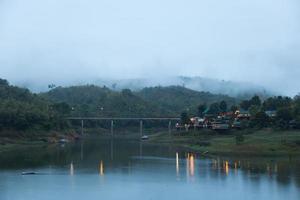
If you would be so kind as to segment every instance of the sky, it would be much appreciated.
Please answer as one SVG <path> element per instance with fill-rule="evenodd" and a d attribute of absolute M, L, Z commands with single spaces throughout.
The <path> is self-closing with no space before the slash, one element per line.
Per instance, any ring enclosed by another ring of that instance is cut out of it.
<path fill-rule="evenodd" d="M 171 76 L 198 76 L 225 80 L 250 82 L 279 92 L 286 95 L 296 95 L 300 90 L 300 0 L 294 0 L 145 0 L 11 0 L 0 0 L 0 77 L 5 78 L 12 82 L 27 80 L 63 80 L 67 81 L 79 80 L 83 81 L 98 78 L 104 78 L 121 79 L 151 77 L 161 79 Z"/>

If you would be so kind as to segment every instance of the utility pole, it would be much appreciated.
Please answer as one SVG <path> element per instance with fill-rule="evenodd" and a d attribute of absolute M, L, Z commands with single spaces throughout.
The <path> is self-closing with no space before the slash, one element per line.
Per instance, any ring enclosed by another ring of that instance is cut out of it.
<path fill-rule="evenodd" d="M 111 120 L 111 132 L 112 138 L 114 135 L 114 122 L 115 121 Z"/>

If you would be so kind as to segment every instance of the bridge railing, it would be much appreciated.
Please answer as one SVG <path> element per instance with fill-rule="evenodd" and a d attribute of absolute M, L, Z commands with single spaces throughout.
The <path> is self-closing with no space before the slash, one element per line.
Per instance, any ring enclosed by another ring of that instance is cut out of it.
<path fill-rule="evenodd" d="M 170 135 L 171 133 L 171 125 L 172 121 L 176 120 L 177 121 L 181 119 L 177 117 L 68 117 L 65 119 L 70 120 L 81 120 L 81 134 L 83 134 L 84 122 L 84 120 L 110 120 L 111 122 L 111 134 L 113 137 L 114 131 L 114 121 L 117 120 L 136 120 L 140 121 L 140 134 L 142 137 L 143 133 L 143 121 L 150 120 L 159 120 L 157 121 L 167 120 L 169 121 L 168 126 L 168 131 Z"/>

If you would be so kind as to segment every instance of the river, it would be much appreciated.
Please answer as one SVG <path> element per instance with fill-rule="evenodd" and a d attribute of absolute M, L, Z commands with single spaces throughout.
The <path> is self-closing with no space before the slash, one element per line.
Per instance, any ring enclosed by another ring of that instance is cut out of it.
<path fill-rule="evenodd" d="M 175 147 L 154 145 L 146 142 L 138 142 L 123 140 L 100 139 L 95 138 L 86 140 L 73 144 L 44 146 L 12 151 L 0 154 L 0 200 L 47 200 L 70 199 L 74 200 L 93 199 L 128 199 L 133 200 L 140 199 L 149 200 L 170 199 L 174 200 L 203 199 L 249 199 L 254 200 L 278 199 L 300 200 L 300 163 L 297 158 L 253 158 L 241 157 L 237 158 L 231 157 L 204 157 Z M 35 172 L 36 174 L 22 176 L 22 172 Z"/>

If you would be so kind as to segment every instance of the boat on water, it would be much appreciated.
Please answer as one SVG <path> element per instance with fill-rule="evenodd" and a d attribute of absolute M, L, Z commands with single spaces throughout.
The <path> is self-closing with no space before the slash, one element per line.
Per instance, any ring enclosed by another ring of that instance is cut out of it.
<path fill-rule="evenodd" d="M 60 139 L 59 142 L 60 144 L 64 144 L 68 142 L 68 140 L 63 138 L 64 139 Z"/>
<path fill-rule="evenodd" d="M 146 135 L 143 135 L 141 138 L 141 140 L 148 140 L 150 138 Z"/>
<path fill-rule="evenodd" d="M 34 172 L 23 172 L 20 174 L 25 175 L 36 175 L 38 173 Z"/>

